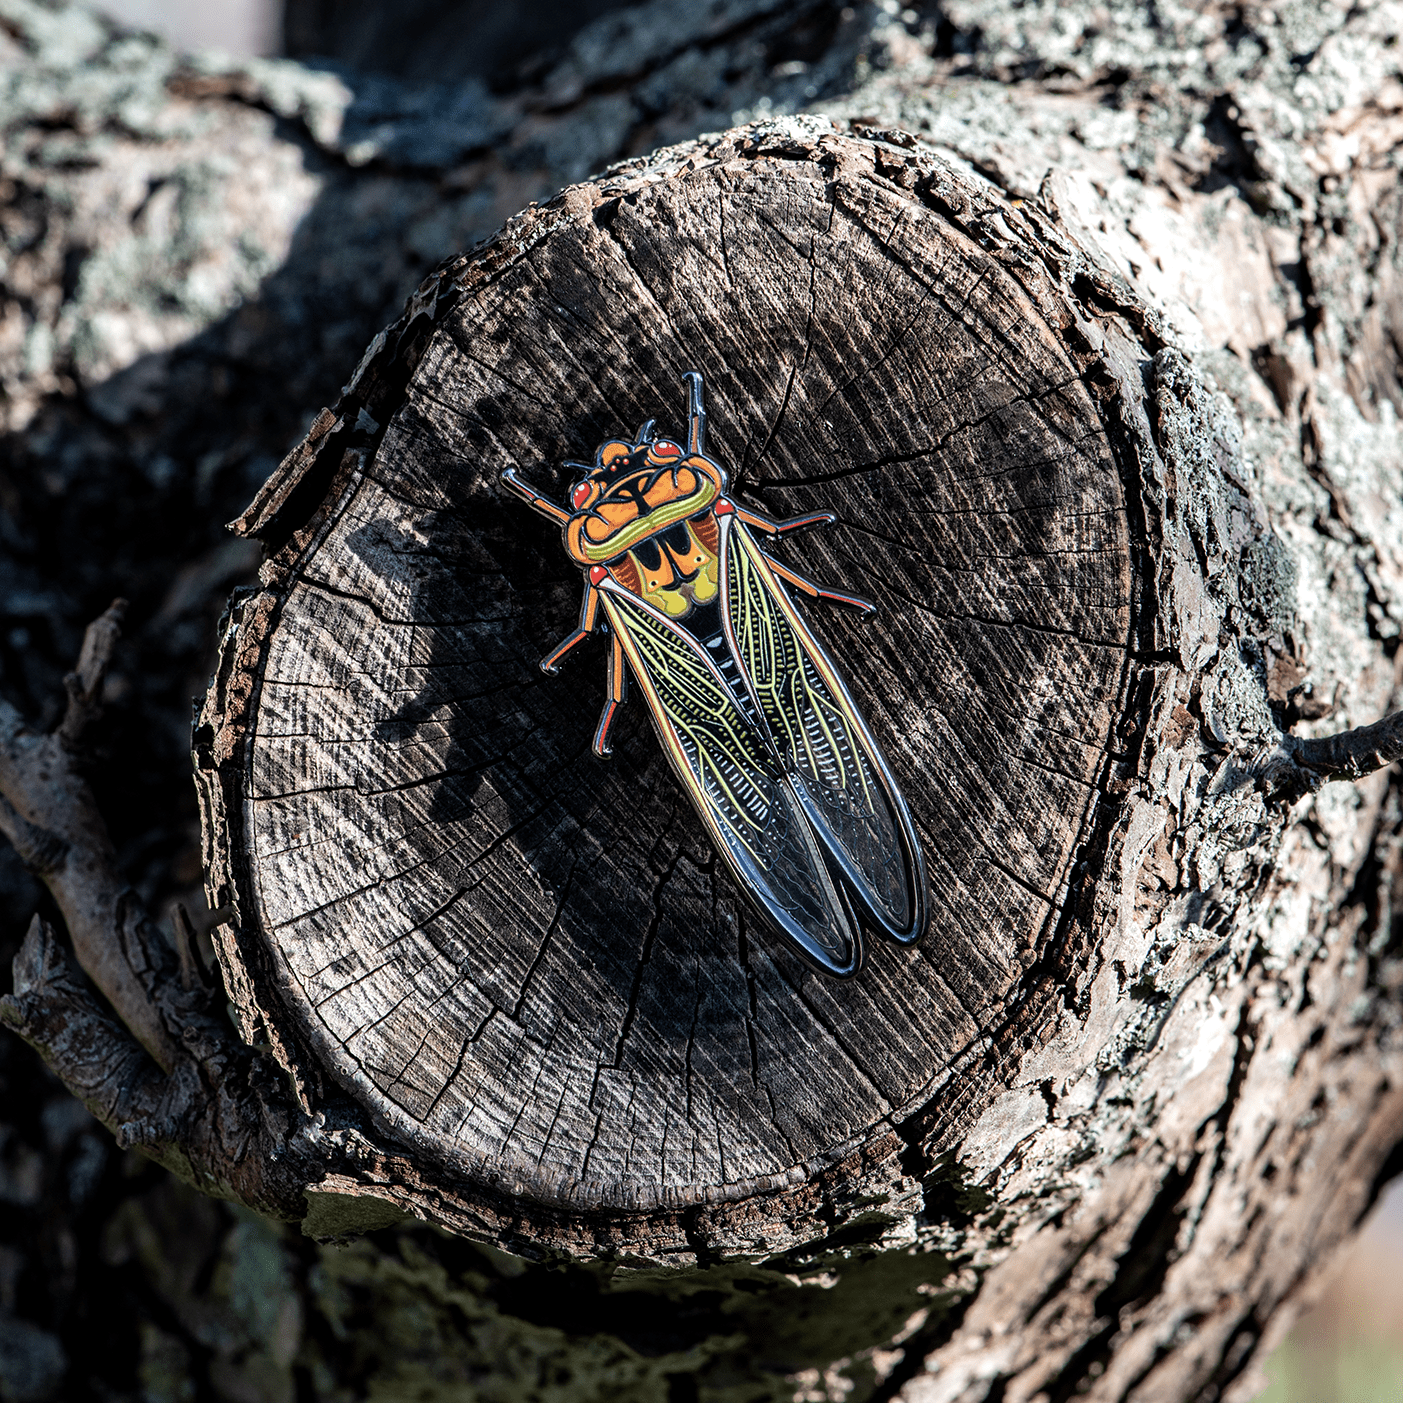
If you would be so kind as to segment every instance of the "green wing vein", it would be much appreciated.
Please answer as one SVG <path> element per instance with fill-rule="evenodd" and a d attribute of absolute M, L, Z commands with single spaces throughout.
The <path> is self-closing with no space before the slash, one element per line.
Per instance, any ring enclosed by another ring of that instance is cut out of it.
<path fill-rule="evenodd" d="M 801 807 L 775 755 L 689 637 L 612 590 L 606 597 L 606 608 L 638 663 L 635 667 L 666 750 L 704 819 L 722 843 L 730 866 L 781 931 L 829 970 L 848 972 L 856 953 L 858 936 L 847 915 Z"/>
<path fill-rule="evenodd" d="M 886 778 L 885 767 L 867 730 L 842 690 L 816 643 L 782 608 L 761 562 L 758 548 L 741 526 L 729 532 L 727 609 L 737 655 L 752 682 L 756 702 L 805 805 L 869 909 L 897 938 L 907 938 L 917 921 L 912 883 L 916 862 L 902 854 L 916 843 Z"/>

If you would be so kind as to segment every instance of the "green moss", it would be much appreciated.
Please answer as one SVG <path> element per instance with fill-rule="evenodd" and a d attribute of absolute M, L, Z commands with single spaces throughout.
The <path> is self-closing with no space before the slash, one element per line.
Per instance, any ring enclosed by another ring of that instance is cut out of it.
<path fill-rule="evenodd" d="M 301 1224 L 303 1234 L 321 1241 L 347 1237 L 401 1225 L 410 1216 L 389 1201 L 368 1196 L 309 1191 L 306 1195 L 308 1211 Z"/>

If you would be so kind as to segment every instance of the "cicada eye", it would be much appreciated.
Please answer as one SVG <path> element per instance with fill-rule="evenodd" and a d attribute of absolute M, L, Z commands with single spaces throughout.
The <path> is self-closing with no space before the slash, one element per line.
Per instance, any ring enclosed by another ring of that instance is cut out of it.
<path fill-rule="evenodd" d="M 682 452 L 680 446 L 669 440 L 659 440 L 650 447 L 654 457 L 663 458 L 682 457 Z"/>
<path fill-rule="evenodd" d="M 580 481 L 572 490 L 571 499 L 573 506 L 577 509 L 582 509 L 590 497 L 592 489 L 589 481 Z"/>

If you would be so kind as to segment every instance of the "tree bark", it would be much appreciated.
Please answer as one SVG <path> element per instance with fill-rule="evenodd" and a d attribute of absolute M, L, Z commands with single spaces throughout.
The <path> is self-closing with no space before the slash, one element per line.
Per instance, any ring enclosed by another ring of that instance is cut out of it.
<path fill-rule="evenodd" d="M 1403 1143 L 1396 1010 L 1400 837 L 1398 623 L 1403 606 L 1397 66 L 1386 7 L 1252 16 L 1128 17 L 1121 34 L 957 3 L 934 26 L 878 14 L 837 21 L 822 53 L 773 79 L 771 107 L 829 64 L 854 76 L 821 116 L 772 118 L 629 161 L 514 218 L 488 243 L 439 267 L 235 525 L 267 548 L 258 582 L 232 603 L 195 739 L 213 939 L 241 1042 L 205 996 L 188 941 L 165 954 L 149 919 L 69 899 L 76 872 L 118 871 L 100 840 L 42 817 L 92 794 L 35 780 L 38 735 L 7 717 L 6 830 L 53 892 L 93 995 L 51 924 L 35 921 L 1 1010 L 106 1124 L 193 1183 L 325 1237 L 419 1218 L 539 1265 L 397 1237 L 320 1267 L 398 1322 L 397 1290 L 442 1304 L 465 1279 L 467 1330 L 421 1336 L 445 1379 L 514 1342 L 502 1396 L 549 1359 L 568 1364 L 575 1396 L 1018 1398 L 1244 1398 L 1326 1257 L 1367 1211 Z M 565 460 L 649 416 L 680 433 L 682 370 L 706 373 L 713 432 L 741 500 L 777 517 L 832 507 L 841 525 L 784 549 L 805 573 L 882 600 L 872 625 L 810 610 L 901 778 L 931 867 L 932 932 L 912 951 L 880 947 L 849 985 L 812 975 L 755 929 L 636 715 L 605 770 L 586 755 L 602 677 L 538 678 L 534 662 L 573 626 L 580 585 L 552 533 L 494 485 L 507 464 L 561 500 Z M 458 178 L 481 191 L 531 142 L 583 142 L 623 78 L 646 114 L 643 51 L 678 64 L 666 114 L 632 130 L 639 146 L 727 100 L 682 75 L 777 20 L 762 4 L 715 32 L 669 34 L 658 4 L 587 28 L 537 91 L 473 109 L 495 151 Z M 292 67 L 203 68 L 163 80 L 235 127 L 262 103 L 296 117 L 348 170 L 467 139 L 369 118 Z M 301 1348 L 261 1354 L 331 1397 L 344 1379 L 310 1330 Z M 141 411 L 131 367 L 89 392 L 119 426 Z M 83 950 L 121 951 L 136 979 L 107 981 Z M 358 1368 L 410 1378 L 364 1337 Z M 321 1285 L 299 1309 L 341 1320 Z M 82 767 L 57 740 L 48 774 Z M 550 171 L 577 176 L 578 143 Z"/>

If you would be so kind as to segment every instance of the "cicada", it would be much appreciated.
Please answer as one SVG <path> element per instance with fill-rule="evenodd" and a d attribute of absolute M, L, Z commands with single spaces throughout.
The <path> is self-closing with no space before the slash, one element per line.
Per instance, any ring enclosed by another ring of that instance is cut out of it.
<path fill-rule="evenodd" d="M 641 424 L 632 439 L 612 438 L 599 445 L 593 464 L 566 463 L 582 474 L 571 488 L 568 510 L 547 499 L 508 468 L 500 475 L 505 485 L 562 528 L 565 550 L 585 573 L 579 625 L 540 663 L 547 674 L 603 623 L 608 634 L 607 695 L 592 744 L 600 758 L 610 754 L 609 732 L 631 673 L 643 694 L 659 741 L 728 869 L 767 927 L 822 973 L 848 978 L 864 963 L 863 928 L 903 945 L 919 940 L 927 921 L 923 855 L 905 801 L 873 736 L 830 657 L 796 608 L 789 591 L 871 612 L 875 606 L 856 595 L 818 585 L 762 548 L 755 533 L 772 540 L 837 519 L 827 511 L 777 521 L 730 498 L 726 470 L 706 452 L 702 375 L 686 373 L 690 413 L 685 445 L 657 433 L 654 419 Z"/>

